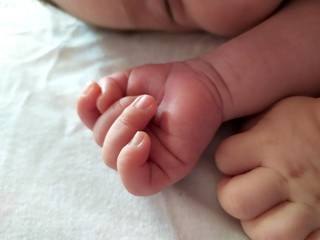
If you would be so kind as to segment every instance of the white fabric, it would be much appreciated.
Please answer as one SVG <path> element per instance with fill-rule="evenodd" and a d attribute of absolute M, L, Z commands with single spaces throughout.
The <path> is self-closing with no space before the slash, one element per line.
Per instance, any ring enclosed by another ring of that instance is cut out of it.
<path fill-rule="evenodd" d="M 94 142 L 91 134 L 78 119 L 75 109 L 75 102 L 78 92 L 90 81 L 119 70 L 147 63 L 158 63 L 189 58 L 213 48 L 225 40 L 201 33 L 186 34 L 136 33 L 109 31 L 93 28 L 54 8 L 34 0 L 0 0 L 0 190 L 0 239 L 137 239 L 141 240 L 158 239 L 191 239 L 240 240 L 247 239 L 238 222 L 226 214 L 220 207 L 216 198 L 215 187 L 220 176 L 213 163 L 213 150 L 216 144 L 228 131 L 228 125 L 219 133 L 217 138 L 208 149 L 193 172 L 183 180 L 163 192 L 150 197 L 138 197 L 130 195 L 123 187 L 116 172 L 107 168 L 102 162 L 99 148 Z"/>

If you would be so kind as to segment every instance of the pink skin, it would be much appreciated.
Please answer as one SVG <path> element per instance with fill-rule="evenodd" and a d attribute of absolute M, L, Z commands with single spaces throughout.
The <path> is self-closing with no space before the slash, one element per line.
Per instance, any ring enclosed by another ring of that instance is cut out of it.
<path fill-rule="evenodd" d="M 284 96 L 296 94 L 318 94 L 320 88 L 318 78 L 320 71 L 315 65 L 320 61 L 318 53 L 320 49 L 320 34 L 317 27 L 320 22 L 318 13 L 319 8 L 318 1 L 294 1 L 281 11 L 257 27 L 204 56 L 185 62 L 161 65 L 148 65 L 116 74 L 105 78 L 100 84 L 104 90 L 100 97 L 101 89 L 95 84 L 91 85 L 91 93 L 85 97 L 79 97 L 78 108 L 79 116 L 88 127 L 93 129 L 96 141 L 103 149 L 103 157 L 108 166 L 117 169 L 117 156 L 137 131 L 143 130 L 149 134 L 152 143 L 149 158 L 146 157 L 147 162 L 152 163 L 163 173 L 163 178 L 151 178 L 158 175 L 151 172 L 145 180 L 150 185 L 141 185 L 141 189 L 127 189 L 132 193 L 140 195 L 147 195 L 157 192 L 184 177 L 192 168 L 222 121 L 260 111 Z M 123 119 L 127 119 L 126 115 L 128 111 L 123 111 L 133 100 L 137 95 L 149 94 L 159 106 L 153 114 L 147 116 L 143 126 L 129 125 L 133 129 L 125 136 L 119 134 L 118 139 L 109 137 L 117 134 L 118 128 L 111 127 L 119 116 Z M 296 45 L 304 51 L 292 52 Z M 282 34 L 285 25 L 287 33 Z M 304 38 L 296 38 L 297 34 Z M 256 44 L 251 44 L 253 38 Z M 307 33 L 313 31 L 312 35 Z"/>
<path fill-rule="evenodd" d="M 128 190 L 137 195 L 149 195 L 159 191 L 184 177 L 191 170 L 219 126 L 222 120 L 220 104 L 220 99 L 216 99 L 217 94 L 212 94 L 215 90 L 210 81 L 203 78 L 202 73 L 196 69 L 202 67 L 202 62 L 198 63 L 194 60 L 189 63 L 179 63 L 164 65 L 149 65 L 113 75 L 102 80 L 99 85 L 93 82 L 78 99 L 78 113 L 83 122 L 94 132 L 95 140 L 103 149 L 102 155 L 107 165 L 112 168 L 117 169 Z M 140 134 L 144 136 L 144 143 L 137 149 L 142 151 L 136 155 L 144 158 L 134 159 L 132 152 L 133 145 L 126 146 L 136 133 L 143 130 Z M 136 96 L 147 94 L 144 98 L 149 105 L 147 109 L 142 110 L 135 107 Z M 123 167 L 134 163 L 138 165 L 134 168 Z M 133 180 L 140 183 L 131 188 Z M 105 90 L 101 93 L 100 85 Z"/>
<path fill-rule="evenodd" d="M 320 96 L 320 70 L 318 66 L 320 59 L 320 30 L 320 5 L 318 0 L 296 0 L 291 2 L 263 23 L 205 55 L 188 61 L 158 65 L 147 65 L 108 76 L 97 83 L 90 84 L 79 97 L 77 109 L 81 120 L 93 131 L 96 142 L 102 147 L 103 158 L 107 165 L 118 171 L 125 186 L 131 193 L 138 195 L 147 195 L 156 193 L 176 182 L 188 174 L 222 122 L 238 117 L 257 113 L 262 111 L 283 98 L 294 95 Z M 283 148 L 276 149 L 272 144 L 263 153 L 273 152 L 277 158 L 271 159 L 253 149 L 251 153 L 240 144 L 255 145 L 255 136 L 268 135 L 268 130 L 255 130 L 262 125 L 257 124 L 247 133 L 231 139 L 222 144 L 217 153 L 217 163 L 222 172 L 236 177 L 223 179 L 219 186 L 218 193 L 221 204 L 229 213 L 242 221 L 245 230 L 252 239 L 265 239 L 269 236 L 273 239 L 313 240 L 319 238 L 319 202 L 311 202 L 298 196 L 302 190 L 307 199 L 318 195 L 319 188 L 312 183 L 319 182 L 318 176 L 307 174 L 307 178 L 292 177 L 283 178 L 275 170 L 281 165 L 280 173 L 289 172 L 292 166 L 281 153 L 292 146 L 285 144 L 289 141 L 283 141 Z M 281 128 L 288 123 L 296 124 L 290 118 L 282 122 Z M 226 144 L 233 141 L 235 149 L 239 151 L 237 155 L 233 154 L 233 144 Z M 302 101 L 306 107 L 313 105 L 308 101 Z M 307 191 L 301 186 L 302 183 L 313 191 Z M 276 121 L 281 114 L 271 114 Z M 294 160 L 293 164 L 304 165 L 300 162 L 303 157 L 298 161 Z M 305 133 L 308 137 L 310 132 L 300 133 L 302 140 Z M 269 226 L 275 221 L 274 232 Z M 318 166 L 318 158 L 311 162 Z M 306 122 L 313 123 L 310 119 L 306 118 Z M 246 191 L 246 186 L 250 186 L 250 191 Z M 310 153 L 318 152 L 311 148 Z M 288 225 L 279 225 L 287 221 Z M 284 127 L 291 133 L 292 129 Z M 145 100 L 137 105 L 140 99 Z M 287 102 L 283 108 L 287 110 Z"/>
<path fill-rule="evenodd" d="M 182 31 L 204 30 L 213 33 L 223 35 L 233 35 L 242 32 L 259 23 L 271 14 L 280 4 L 283 0 L 271 0 L 267 1 L 261 0 L 233 0 L 229 1 L 221 0 L 202 0 L 200 5 L 198 1 L 192 0 L 137 0 L 133 1 L 123 0 L 55 0 L 53 1 L 68 12 L 81 19 L 92 24 L 106 28 L 132 30 L 142 29 L 147 30 Z"/>
<path fill-rule="evenodd" d="M 320 229 L 320 189 L 318 185 L 320 181 L 320 127 L 320 99 L 305 97 L 292 97 L 279 102 L 256 120 L 252 120 L 246 127 L 246 131 L 228 138 L 221 143 L 216 152 L 216 161 L 218 168 L 227 175 L 220 183 L 218 187 L 218 197 L 224 209 L 233 216 L 241 220 L 244 229 L 251 239 L 265 239 L 265 235 L 270 239 L 308 240 L 319 239 Z"/>

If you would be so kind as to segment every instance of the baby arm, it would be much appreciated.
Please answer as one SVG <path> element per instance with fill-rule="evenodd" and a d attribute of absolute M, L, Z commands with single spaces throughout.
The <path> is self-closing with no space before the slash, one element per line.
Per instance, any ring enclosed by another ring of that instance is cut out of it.
<path fill-rule="evenodd" d="M 224 120 L 230 119 L 259 112 L 278 100 L 287 96 L 296 95 L 309 95 L 318 96 L 320 92 L 320 70 L 319 66 L 320 60 L 320 33 L 319 29 L 320 23 L 320 2 L 316 0 L 297 0 L 291 1 L 275 14 L 267 20 L 256 27 L 223 45 L 219 48 L 202 57 L 212 65 L 217 71 L 224 82 L 226 87 L 222 95 L 224 98 Z"/>
<path fill-rule="evenodd" d="M 160 65 L 148 65 L 127 71 L 105 78 L 100 84 L 104 89 L 103 93 L 97 84 L 90 85 L 90 94 L 80 97 L 78 103 L 78 113 L 85 124 L 93 130 L 97 143 L 103 147 L 103 158 L 108 166 L 119 170 L 124 184 L 130 192 L 139 195 L 153 194 L 174 183 L 190 172 L 222 121 L 262 111 L 276 101 L 290 95 L 319 95 L 320 83 L 320 70 L 317 65 L 320 61 L 320 33 L 317 28 L 320 24 L 320 4 L 316 0 L 292 1 L 276 14 L 258 26 L 205 55 L 185 62 Z M 150 114 L 140 116 L 133 103 L 137 96 L 148 94 L 154 103 Z M 121 125 L 127 114 L 133 114 L 134 118 L 140 119 L 143 124 L 138 126 L 129 122 Z M 123 129 L 128 129 L 129 125 L 129 131 L 123 134 Z"/>

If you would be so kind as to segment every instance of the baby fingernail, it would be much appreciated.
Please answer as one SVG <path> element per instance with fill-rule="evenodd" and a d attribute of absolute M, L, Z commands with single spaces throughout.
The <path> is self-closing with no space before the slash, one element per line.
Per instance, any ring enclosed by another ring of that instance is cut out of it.
<path fill-rule="evenodd" d="M 144 137 L 143 133 L 138 131 L 134 136 L 129 143 L 129 145 L 137 146 L 141 145 L 141 144 L 143 141 Z"/>
<path fill-rule="evenodd" d="M 93 90 L 94 86 L 94 82 L 89 82 L 84 90 L 83 89 L 82 96 L 86 96 L 89 95 L 92 90 Z"/>
<path fill-rule="evenodd" d="M 145 95 L 141 97 L 138 97 L 135 101 L 135 102 L 134 106 L 139 109 L 144 110 L 145 110 L 150 106 L 151 106 L 152 103 L 150 98 L 147 98 L 149 97 Z"/>

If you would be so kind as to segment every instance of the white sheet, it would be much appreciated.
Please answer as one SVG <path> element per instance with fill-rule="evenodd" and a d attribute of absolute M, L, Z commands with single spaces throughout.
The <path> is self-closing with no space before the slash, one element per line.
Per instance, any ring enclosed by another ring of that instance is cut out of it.
<path fill-rule="evenodd" d="M 92 140 L 91 134 L 80 122 L 75 111 L 75 100 L 78 93 L 87 82 L 119 70 L 147 63 L 158 63 L 189 58 L 213 48 L 222 43 L 223 39 L 204 34 L 125 33 L 101 30 L 89 26 L 49 6 L 44 5 L 35 0 L 0 0 L 0 189 L 0 239 L 149 239 L 191 239 L 240 240 L 247 239 L 240 226 L 239 222 L 228 216 L 220 207 L 216 198 L 215 187 L 220 176 L 213 163 L 213 150 L 217 142 L 228 133 L 230 126 L 224 127 L 191 174 L 183 180 L 170 188 L 154 196 L 148 197 L 136 197 L 129 194 L 122 186 L 116 172 L 107 168 L 102 162 L 99 149 Z"/>

